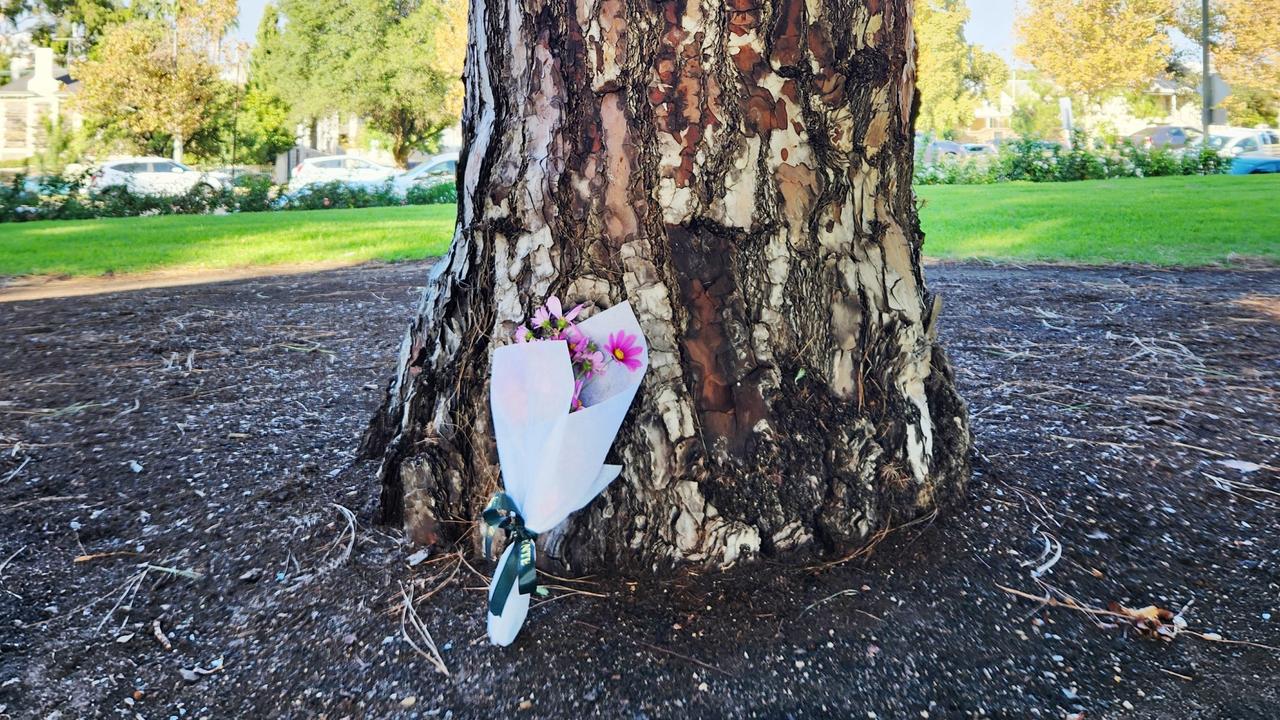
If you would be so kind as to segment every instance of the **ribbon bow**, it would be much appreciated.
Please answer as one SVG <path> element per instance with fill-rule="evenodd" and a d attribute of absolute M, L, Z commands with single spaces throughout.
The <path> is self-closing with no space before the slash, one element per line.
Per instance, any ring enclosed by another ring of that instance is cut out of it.
<path fill-rule="evenodd" d="M 482 514 L 484 525 L 484 552 L 487 560 L 491 555 L 492 541 L 498 530 L 504 530 L 509 541 L 514 541 L 516 545 L 499 571 L 499 577 L 489 601 L 489 612 L 495 616 L 500 616 L 513 584 L 517 582 L 520 594 L 531 594 L 537 590 L 535 533 L 528 529 L 513 500 L 506 493 L 498 492 L 491 499 Z"/>

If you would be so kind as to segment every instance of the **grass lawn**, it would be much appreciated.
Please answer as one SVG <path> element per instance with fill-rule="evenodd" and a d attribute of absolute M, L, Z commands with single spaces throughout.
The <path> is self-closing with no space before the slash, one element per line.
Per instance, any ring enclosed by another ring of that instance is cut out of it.
<path fill-rule="evenodd" d="M 0 276 L 39 275 L 94 275 L 176 268 L 211 269 L 324 262 L 337 263 L 417 259 L 444 254 L 450 241 L 456 212 L 453 204 L 383 208 L 248 213 L 216 216 L 167 216 L 0 224 Z"/>
<path fill-rule="evenodd" d="M 1036 184 L 1020 183 L 980 186 L 920 186 L 926 255 L 936 257 L 1062 261 L 1082 263 L 1147 263 L 1165 265 L 1201 265 L 1227 262 L 1232 255 L 1280 262 L 1280 175 L 1183 177 Z M 351 263 L 416 259 L 444 254 L 451 237 L 456 208 L 450 205 L 340 210 L 273 212 L 218 216 L 178 216 L 0 224 L 0 276 L 41 275 L 94 275 L 164 269 L 215 269 L 307 263 Z"/>
<path fill-rule="evenodd" d="M 1139 178 L 1061 183 L 1015 183 L 981 186 L 919 186 L 921 226 L 927 234 L 924 251 L 927 256 L 947 258 L 981 258 L 1062 261 L 1093 264 L 1136 263 L 1167 265 L 1201 265 L 1227 262 L 1231 254 L 1280 262 L 1280 175 Z"/>

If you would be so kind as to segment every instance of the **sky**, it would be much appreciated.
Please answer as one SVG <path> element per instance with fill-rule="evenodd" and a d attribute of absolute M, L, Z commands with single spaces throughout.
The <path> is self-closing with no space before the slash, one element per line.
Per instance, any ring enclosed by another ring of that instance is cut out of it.
<path fill-rule="evenodd" d="M 1016 0 L 967 0 L 971 11 L 970 21 L 966 27 L 967 39 L 999 54 L 1007 60 L 1012 60 L 1014 7 Z M 239 0 L 239 27 L 236 38 L 252 43 L 267 0 Z"/>

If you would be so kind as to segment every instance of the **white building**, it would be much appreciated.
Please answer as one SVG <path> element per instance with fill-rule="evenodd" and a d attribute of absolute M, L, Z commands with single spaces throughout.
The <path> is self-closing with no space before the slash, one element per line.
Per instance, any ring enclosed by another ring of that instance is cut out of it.
<path fill-rule="evenodd" d="M 78 124 L 80 119 L 67 111 L 66 104 L 77 83 L 70 77 L 65 69 L 54 64 L 53 51 L 49 48 L 33 48 L 31 61 L 16 56 L 11 62 L 8 82 L 0 88 L 0 160 L 26 159 L 44 150 L 46 138 L 45 127 L 47 119 L 68 120 Z"/>

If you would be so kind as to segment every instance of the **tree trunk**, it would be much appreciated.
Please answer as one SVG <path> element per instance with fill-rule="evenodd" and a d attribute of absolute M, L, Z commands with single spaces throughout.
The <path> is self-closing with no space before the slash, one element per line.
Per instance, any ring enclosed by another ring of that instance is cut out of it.
<path fill-rule="evenodd" d="M 172 159 L 176 162 L 182 162 L 184 151 L 184 141 L 182 135 L 176 131 L 172 137 Z"/>
<path fill-rule="evenodd" d="M 407 136 L 393 135 L 393 139 L 391 151 L 395 164 L 401 169 L 406 171 L 409 167 L 409 159 L 414 149 Z"/>
<path fill-rule="evenodd" d="M 741 559 L 796 550 L 834 551 L 857 545 L 878 529 L 932 511 L 962 491 L 968 476 L 969 429 L 947 358 L 934 339 L 940 299 L 926 290 L 919 265 L 921 240 L 911 186 L 915 92 L 911 0 L 768 0 L 680 0 L 658 4 L 628 0 L 472 0 L 458 225 L 449 253 L 434 269 L 416 318 L 407 332 L 384 406 L 371 423 L 363 450 L 381 461 L 383 517 L 423 544 L 461 538 L 500 481 L 487 404 L 489 356 L 548 295 L 604 307 L 630 299 L 651 344 L 651 369 L 613 450 L 625 471 L 604 495 L 540 541 L 545 554 L 574 567 L 654 567 L 683 561 L 725 566 Z"/>

